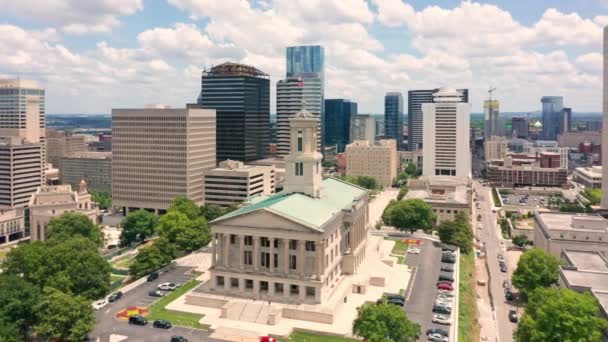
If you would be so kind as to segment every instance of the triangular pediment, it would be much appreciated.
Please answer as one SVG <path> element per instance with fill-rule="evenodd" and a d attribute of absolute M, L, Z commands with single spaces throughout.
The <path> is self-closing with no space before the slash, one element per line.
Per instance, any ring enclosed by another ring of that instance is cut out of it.
<path fill-rule="evenodd" d="M 262 208 L 257 210 L 217 221 L 215 221 L 211 226 L 224 226 L 250 228 L 269 229 L 274 229 L 286 231 L 303 232 L 303 233 L 320 232 L 314 228 L 301 223 L 296 220 L 286 216 L 267 208 Z"/>

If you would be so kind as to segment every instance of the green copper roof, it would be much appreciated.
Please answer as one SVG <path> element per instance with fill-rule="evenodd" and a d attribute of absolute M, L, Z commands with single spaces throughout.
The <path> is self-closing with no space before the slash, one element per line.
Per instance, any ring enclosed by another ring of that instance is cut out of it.
<path fill-rule="evenodd" d="M 296 193 L 286 194 L 282 192 L 269 196 L 260 198 L 248 205 L 221 217 L 211 222 L 216 222 L 249 213 L 263 208 L 315 229 L 319 229 L 335 215 L 348 206 L 357 198 L 364 194 L 368 190 L 334 178 L 328 178 L 323 181 L 323 185 L 320 198 L 313 198 L 303 194 Z"/>

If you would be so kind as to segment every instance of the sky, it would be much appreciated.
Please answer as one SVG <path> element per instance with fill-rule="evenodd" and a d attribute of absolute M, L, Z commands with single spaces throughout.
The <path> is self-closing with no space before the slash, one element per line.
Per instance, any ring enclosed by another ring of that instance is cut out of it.
<path fill-rule="evenodd" d="M 359 113 L 383 113 L 383 94 L 394 91 L 403 92 L 406 99 L 408 90 L 442 87 L 470 88 L 472 111 L 480 112 L 489 87 L 495 87 L 494 98 L 501 102 L 501 111 L 538 111 L 542 95 L 561 95 L 574 112 L 599 112 L 601 108 L 602 28 L 608 24 L 608 0 L 497 0 L 480 2 L 447 0 L 435 1 L 409 0 L 13 0 L 0 0 L 0 77 L 35 79 L 45 88 L 47 113 L 110 113 L 112 108 L 137 108 L 149 103 L 163 103 L 176 107 L 195 102 L 200 90 L 201 69 L 229 61 L 252 65 L 271 75 L 271 107 L 274 112 L 276 82 L 285 77 L 285 46 L 323 44 L 326 63 L 326 98 L 347 98 L 359 103 Z"/>

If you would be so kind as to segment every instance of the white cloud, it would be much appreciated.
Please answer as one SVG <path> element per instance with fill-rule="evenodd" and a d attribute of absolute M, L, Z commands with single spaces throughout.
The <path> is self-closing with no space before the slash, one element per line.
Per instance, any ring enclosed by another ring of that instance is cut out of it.
<path fill-rule="evenodd" d="M 96 0 L 92 1 L 82 0 L 21 0 L 17 1 L 11 0 L 0 0 L 0 6 L 4 13 L 31 20 L 60 28 L 64 33 L 79 35 L 87 33 L 94 33 L 107 32 L 119 25 L 118 17 L 131 15 L 143 9 L 143 0 Z"/>
<path fill-rule="evenodd" d="M 600 46 L 601 38 L 601 28 L 597 21 L 601 22 L 605 20 L 600 17 L 596 17 L 595 21 L 590 19 L 584 19 L 575 13 L 564 14 L 553 8 L 546 10 L 539 21 L 533 27 L 536 41 L 540 43 L 555 46 L 569 45 Z"/>

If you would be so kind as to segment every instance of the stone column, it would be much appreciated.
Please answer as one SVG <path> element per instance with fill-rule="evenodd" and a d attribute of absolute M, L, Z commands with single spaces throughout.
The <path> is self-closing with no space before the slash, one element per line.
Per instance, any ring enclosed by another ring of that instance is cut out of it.
<path fill-rule="evenodd" d="M 319 241 L 315 242 L 316 252 L 316 274 L 318 279 L 320 280 L 324 272 L 324 251 L 325 245 L 324 240 Z"/>
<path fill-rule="evenodd" d="M 269 263 L 268 268 L 269 266 L 269 272 L 271 272 L 271 274 L 274 270 L 274 243 L 275 239 L 271 238 L 269 238 L 270 245 L 269 250 L 270 257 L 269 258 Z"/>
<path fill-rule="evenodd" d="M 321 287 L 316 287 L 315 290 L 315 302 L 317 303 L 321 303 Z"/>
<path fill-rule="evenodd" d="M 301 301 L 305 301 L 306 299 L 306 286 L 304 285 L 299 285 L 299 298 Z"/>
<path fill-rule="evenodd" d="M 217 253 L 217 249 L 216 234 L 212 234 L 212 266 L 214 266 L 216 265 Z"/>
<path fill-rule="evenodd" d="M 244 267 L 244 236 L 242 235 L 238 235 L 239 244 L 238 257 L 238 264 L 240 269 L 243 269 Z"/>
<path fill-rule="evenodd" d="M 223 234 L 223 242 L 222 240 L 223 246 L 222 250 L 223 254 L 223 258 L 224 264 L 223 262 L 224 267 L 228 268 L 230 263 L 229 262 L 229 246 L 230 242 L 229 238 L 229 234 Z"/>
<path fill-rule="evenodd" d="M 255 271 L 259 271 L 260 257 L 260 239 L 258 236 L 254 236 L 253 239 L 254 244 L 253 255 L 253 267 Z"/>
<path fill-rule="evenodd" d="M 286 274 L 290 273 L 289 272 L 289 239 L 282 239 L 283 249 L 283 254 L 282 258 L 283 262 L 283 272 Z"/>
<path fill-rule="evenodd" d="M 222 255 L 223 246 L 222 245 L 222 233 L 217 233 L 216 236 L 216 245 L 218 249 L 217 250 L 217 256 L 216 265 L 221 266 L 223 266 Z"/>
<path fill-rule="evenodd" d="M 298 240 L 297 257 L 297 268 L 298 274 L 303 275 L 301 276 L 305 275 L 305 259 L 304 254 L 305 244 L 305 240 Z"/>

